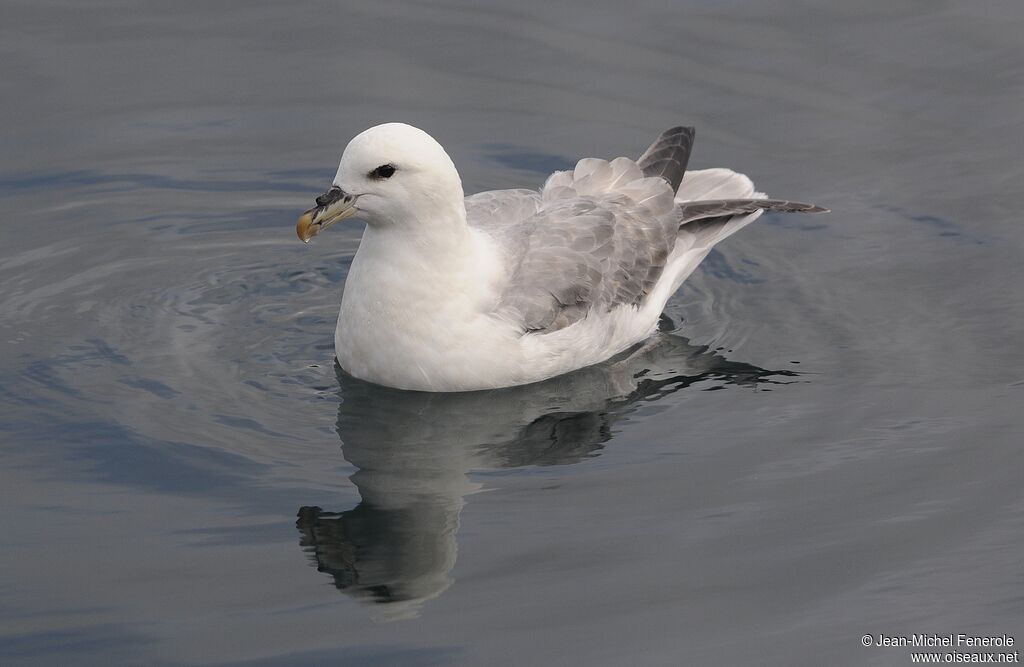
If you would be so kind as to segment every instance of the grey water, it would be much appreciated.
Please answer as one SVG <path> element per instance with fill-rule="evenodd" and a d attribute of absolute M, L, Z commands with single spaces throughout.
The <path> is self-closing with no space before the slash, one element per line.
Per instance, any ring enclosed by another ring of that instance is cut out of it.
<path fill-rule="evenodd" d="M 1024 223 L 1021 212 L 1024 5 L 1013 1 L 821 3 L 768 1 L 439 3 L 249 2 L 188 3 L 3 0 L 0 42 L 0 664 L 377 665 L 910 665 L 909 648 L 861 646 L 863 634 L 1007 634 L 1024 642 L 1024 437 Z M 338 225 L 305 246 L 294 237 L 294 220 L 329 183 L 347 139 L 369 126 L 394 119 L 421 126 L 447 146 L 468 191 L 540 185 L 549 172 L 586 157 L 636 156 L 669 125 L 696 125 L 695 168 L 726 166 L 749 174 L 762 192 L 829 206 L 827 217 L 766 216 L 720 246 L 672 300 L 653 343 L 608 363 L 538 385 L 483 393 L 432 395 L 386 390 L 345 377 L 333 363 L 333 331 L 346 271 L 362 233 L 359 224 Z"/>

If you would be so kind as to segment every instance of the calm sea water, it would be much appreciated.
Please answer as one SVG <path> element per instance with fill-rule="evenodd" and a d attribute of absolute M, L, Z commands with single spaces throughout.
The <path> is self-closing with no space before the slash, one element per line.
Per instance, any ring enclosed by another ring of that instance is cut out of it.
<path fill-rule="evenodd" d="M 1024 450 L 1024 315 L 1021 217 L 1024 5 L 903 0 L 862 6 L 778 1 L 588 3 L 207 3 L 4 1 L 0 42 L 0 664 L 458 665 L 911 664 L 908 649 L 861 647 L 864 633 L 1009 634 L 1024 642 Z M 827 217 L 767 216 L 721 246 L 670 303 L 657 344 L 634 356 L 535 386 L 457 396 L 394 392 L 353 381 L 333 368 L 333 330 L 345 276 L 362 229 L 338 226 L 306 247 L 294 238 L 294 219 L 329 182 L 350 136 L 390 119 L 425 127 L 449 149 L 469 191 L 538 186 L 549 172 L 585 156 L 637 155 L 665 126 L 696 124 L 695 167 L 728 166 L 748 173 L 762 191 L 831 206 Z"/>

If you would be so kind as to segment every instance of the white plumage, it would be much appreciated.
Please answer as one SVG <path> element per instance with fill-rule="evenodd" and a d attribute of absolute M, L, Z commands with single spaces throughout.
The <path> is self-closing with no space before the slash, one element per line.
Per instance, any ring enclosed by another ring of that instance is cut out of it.
<path fill-rule="evenodd" d="M 763 199 L 747 177 L 723 168 L 687 172 L 676 192 L 692 143 L 692 128 L 674 128 L 663 134 L 639 161 L 583 159 L 574 170 L 554 173 L 540 191 L 511 190 L 482 193 L 465 198 L 457 170 L 441 146 L 427 134 L 406 124 L 391 123 L 371 128 L 353 139 L 344 152 L 330 197 L 317 201 L 346 202 L 347 210 L 322 224 L 355 213 L 368 223 L 347 278 L 335 338 L 337 358 L 346 372 L 365 380 L 397 388 L 426 391 L 462 391 L 504 387 L 535 382 L 603 361 L 650 336 L 666 302 L 716 243 L 756 219 L 763 210 L 821 211 L 815 206 Z M 303 233 L 302 225 L 327 216 L 331 203 L 310 210 L 299 224 L 304 241 L 316 231 Z"/>

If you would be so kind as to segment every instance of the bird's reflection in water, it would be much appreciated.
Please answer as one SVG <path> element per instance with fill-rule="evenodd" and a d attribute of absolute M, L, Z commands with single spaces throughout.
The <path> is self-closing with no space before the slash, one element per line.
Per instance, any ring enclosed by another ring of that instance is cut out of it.
<path fill-rule="evenodd" d="M 456 532 L 465 496 L 480 487 L 469 479 L 469 470 L 569 464 L 597 455 L 612 434 L 611 427 L 642 405 L 701 381 L 752 386 L 791 382 L 795 372 L 770 371 L 747 364 L 729 361 L 715 352 L 663 331 L 640 347 L 606 363 L 532 385 L 499 390 L 462 393 L 427 393 L 392 390 L 358 381 L 338 371 L 341 401 L 336 425 L 345 459 L 358 469 L 351 477 L 362 499 L 354 509 L 332 513 L 313 506 L 300 508 L 297 522 L 301 544 L 320 571 L 331 574 L 338 589 L 362 599 L 382 604 L 377 609 L 383 619 L 415 616 L 421 603 L 449 588 L 457 551 Z"/>

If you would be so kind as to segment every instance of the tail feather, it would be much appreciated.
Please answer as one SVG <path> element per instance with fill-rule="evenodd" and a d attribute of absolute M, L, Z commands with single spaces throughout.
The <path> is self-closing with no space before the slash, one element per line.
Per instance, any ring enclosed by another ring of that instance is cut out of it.
<path fill-rule="evenodd" d="M 757 193 L 753 183 L 747 176 L 725 168 L 710 168 L 698 170 L 688 170 L 675 196 L 676 202 L 681 204 L 693 201 L 708 200 L 764 198 L 764 195 Z"/>

